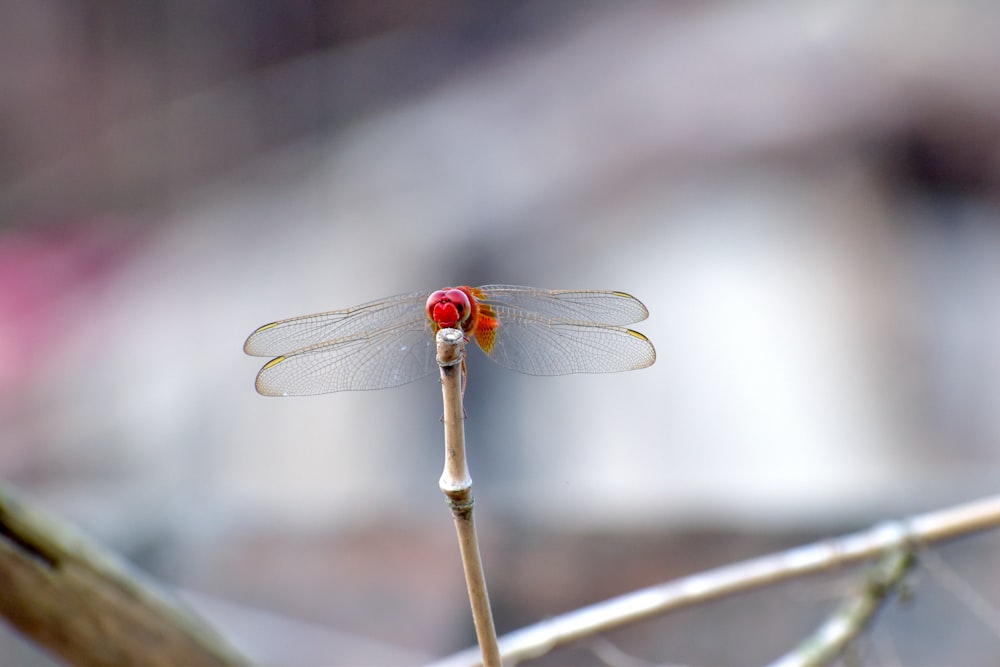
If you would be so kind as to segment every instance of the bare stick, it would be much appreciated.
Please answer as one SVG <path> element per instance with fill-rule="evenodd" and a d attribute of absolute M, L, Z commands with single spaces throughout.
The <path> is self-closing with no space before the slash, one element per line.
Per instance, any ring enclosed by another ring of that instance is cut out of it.
<path fill-rule="evenodd" d="M 730 595 L 873 558 L 906 543 L 921 545 L 953 539 L 1000 526 L 1000 494 L 961 505 L 916 516 L 906 520 L 881 523 L 867 530 L 722 567 L 636 591 L 567 613 L 505 635 L 499 642 L 504 659 L 515 662 L 542 655 L 557 647 L 624 625 Z M 458 667 L 477 664 L 477 654 L 469 649 L 434 663 L 434 667 Z"/>
<path fill-rule="evenodd" d="M 445 465 L 440 481 L 440 488 L 445 495 L 454 517 L 476 633 L 483 665 L 487 667 L 502 667 L 473 518 L 472 480 L 466 463 L 464 435 L 464 409 L 462 403 L 465 336 L 461 331 L 454 329 L 443 329 L 437 333 L 437 359 L 440 366 L 444 407 Z"/>
<path fill-rule="evenodd" d="M 248 664 L 246 659 L 229 646 L 212 629 L 177 602 L 168 598 L 143 576 L 64 525 L 21 502 L 4 489 L 0 490 L 0 612 L 15 629 L 69 664 L 84 666 L 140 665 L 193 665 L 222 667 Z"/>
<path fill-rule="evenodd" d="M 865 578 L 865 583 L 857 594 L 843 604 L 814 634 L 803 641 L 794 649 L 773 663 L 770 667 L 822 667 L 831 663 L 841 655 L 851 641 L 860 635 L 871 622 L 878 610 L 882 608 L 914 563 L 914 559 L 910 549 L 903 546 L 891 551 L 878 562 Z"/>

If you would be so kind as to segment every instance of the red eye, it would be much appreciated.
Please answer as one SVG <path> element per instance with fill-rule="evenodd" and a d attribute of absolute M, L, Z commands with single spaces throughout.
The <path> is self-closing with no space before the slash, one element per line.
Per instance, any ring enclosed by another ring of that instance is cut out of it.
<path fill-rule="evenodd" d="M 427 301 L 426 308 L 427 315 L 434 323 L 443 328 L 453 328 L 468 319 L 471 307 L 468 297 L 464 292 L 458 289 L 451 288 L 446 290 L 440 290 L 431 294 Z"/>
<path fill-rule="evenodd" d="M 470 310 L 470 302 L 468 296 L 461 290 L 452 288 L 445 291 L 445 295 L 448 300 L 455 305 L 459 312 L 463 321 L 466 318 Z"/>

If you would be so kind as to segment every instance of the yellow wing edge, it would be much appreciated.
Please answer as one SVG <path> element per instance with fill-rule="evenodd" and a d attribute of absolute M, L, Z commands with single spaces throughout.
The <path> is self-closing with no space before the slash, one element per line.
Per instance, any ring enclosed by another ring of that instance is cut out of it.
<path fill-rule="evenodd" d="M 275 321 L 261 326 L 253 331 L 246 339 L 243 347 L 244 353 L 253 356 L 267 356 L 265 355 L 251 350 L 251 344 L 255 336 L 262 332 L 266 331 L 282 323 L 281 321 Z"/>
<path fill-rule="evenodd" d="M 650 340 L 643 334 L 637 331 L 630 329 L 625 329 L 626 333 L 648 344 L 650 353 L 648 363 L 644 363 L 640 366 L 636 366 L 633 370 L 650 367 L 656 361 L 656 353 L 655 348 Z"/>

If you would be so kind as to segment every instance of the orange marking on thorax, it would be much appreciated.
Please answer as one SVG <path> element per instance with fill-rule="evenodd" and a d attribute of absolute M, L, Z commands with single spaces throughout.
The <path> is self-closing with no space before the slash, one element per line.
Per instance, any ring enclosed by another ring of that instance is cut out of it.
<path fill-rule="evenodd" d="M 483 351 L 487 353 L 491 352 L 495 343 L 496 330 L 499 324 L 495 313 L 489 305 L 485 303 L 485 294 L 480 290 L 466 286 L 457 287 L 465 293 L 469 298 L 472 309 L 469 319 L 463 326 L 465 333 L 472 336 Z"/>

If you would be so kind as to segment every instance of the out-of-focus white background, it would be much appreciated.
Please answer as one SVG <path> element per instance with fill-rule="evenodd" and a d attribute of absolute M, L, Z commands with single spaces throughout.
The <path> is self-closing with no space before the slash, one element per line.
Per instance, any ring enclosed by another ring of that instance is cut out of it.
<path fill-rule="evenodd" d="M 391 391 L 266 400 L 252 391 L 260 361 L 241 352 L 244 337 L 266 321 L 353 305 L 390 294 L 457 284 L 503 283 L 628 291 L 648 305 L 650 319 L 636 326 L 658 347 L 651 369 L 618 375 L 535 378 L 502 371 L 474 352 L 469 361 L 466 426 L 487 568 L 501 631 L 642 585 L 821 535 L 995 492 L 1000 458 L 1000 8 L 982 2 L 644 3 L 417 3 L 65 2 L 43 0 L 0 6 L 0 477 L 194 599 L 241 646 L 266 664 L 409 664 L 462 647 L 472 640 L 451 522 L 436 484 L 442 463 L 439 389 L 433 378 Z M 768 634 L 739 606 L 678 615 L 619 639 L 653 661 L 735 664 L 777 657 L 820 618 L 830 592 L 806 587 L 779 601 Z M 997 637 L 930 594 L 908 618 L 885 620 L 896 656 L 931 663 L 996 655 Z M 1000 583 L 984 564 L 997 543 L 983 537 L 954 557 L 978 588 L 998 592 Z M 0 645 L 14 663 L 45 664 L 43 659 L 8 636 Z M 969 621 L 944 645 L 925 630 L 962 615 Z M 543 664 L 597 664 L 581 651 Z"/>

